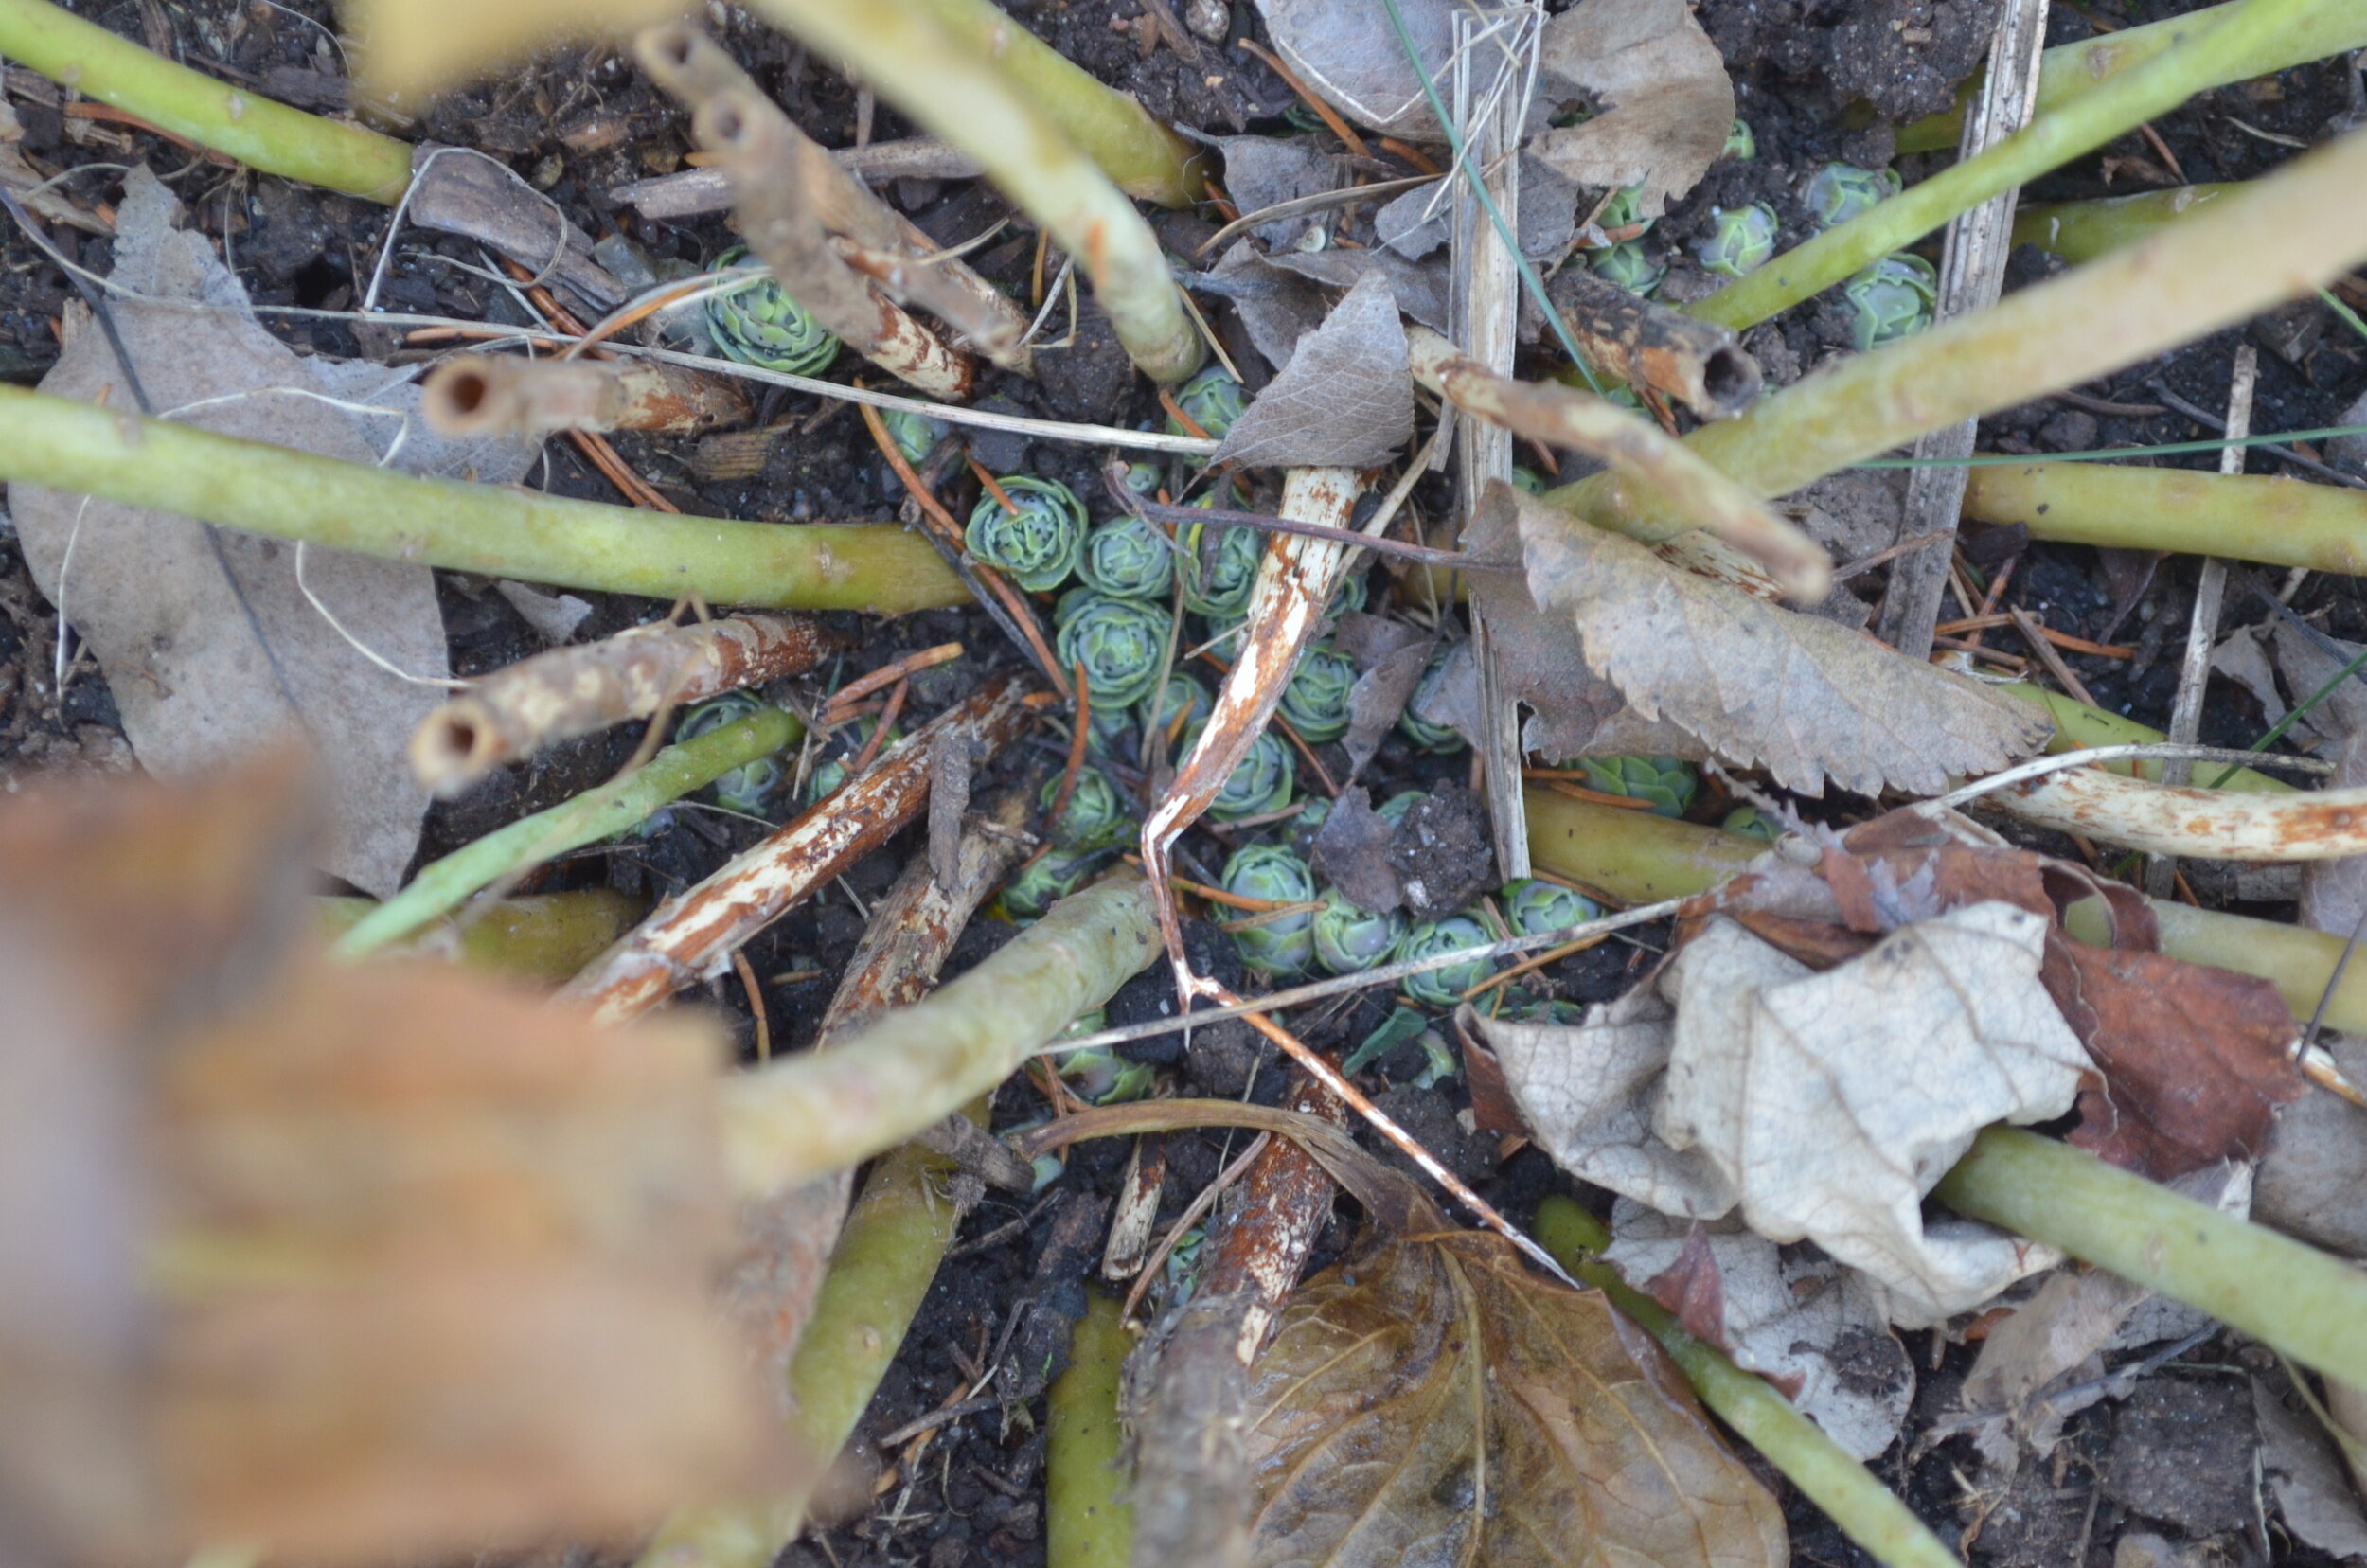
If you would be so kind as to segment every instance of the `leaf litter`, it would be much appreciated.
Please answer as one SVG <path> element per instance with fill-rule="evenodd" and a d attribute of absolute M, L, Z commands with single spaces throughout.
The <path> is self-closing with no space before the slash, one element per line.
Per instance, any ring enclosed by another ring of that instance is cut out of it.
<path fill-rule="evenodd" d="M 35 579 L 99 659 L 139 762 L 161 776 L 188 776 L 301 732 L 320 755 L 331 781 L 323 868 L 377 896 L 392 894 L 412 859 L 428 799 L 403 761 L 409 735 L 437 704 L 448 667 L 445 630 L 430 568 L 317 547 L 299 553 L 286 543 L 160 513 L 18 484 L 12 489 L 14 515 Z M 515 439 L 454 442 L 425 430 L 407 374 L 372 364 L 296 356 L 250 314 L 242 288 L 202 236 L 174 228 L 179 202 L 143 168 L 130 174 L 118 220 L 115 284 L 132 292 L 108 307 L 153 408 L 204 428 L 369 465 L 392 449 L 391 466 L 412 472 L 505 483 L 524 475 L 534 446 Z M 42 390 L 133 412 L 139 405 L 103 332 L 86 320 L 42 384 Z M 323 399 L 386 409 L 389 418 L 360 414 Z"/>

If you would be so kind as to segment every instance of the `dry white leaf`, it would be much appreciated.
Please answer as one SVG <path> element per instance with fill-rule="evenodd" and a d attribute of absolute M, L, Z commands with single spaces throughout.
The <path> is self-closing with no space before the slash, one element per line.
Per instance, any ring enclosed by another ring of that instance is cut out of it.
<path fill-rule="evenodd" d="M 182 776 L 258 751 L 295 728 L 307 733 L 329 776 L 332 829 L 323 866 L 373 895 L 391 894 L 412 857 L 427 800 L 404 762 L 408 736 L 442 693 L 391 674 L 352 645 L 306 597 L 306 586 L 356 640 L 397 668 L 424 678 L 446 674 L 446 641 L 433 578 L 428 568 L 327 549 L 306 550 L 300 586 L 294 545 L 160 513 L 20 484 L 10 488 L 10 502 L 37 586 L 62 609 L 100 661 L 139 762 L 160 776 Z M 202 236 L 173 228 L 178 201 L 143 169 L 132 171 L 118 215 L 116 276 L 139 297 L 118 297 L 110 308 L 149 398 L 160 415 L 220 398 L 178 417 L 201 428 L 372 464 L 404 428 L 404 419 L 362 417 L 320 401 L 323 394 L 385 408 L 410 421 L 395 467 L 505 482 L 523 473 L 534 448 L 515 440 L 458 450 L 418 427 L 416 388 L 383 365 L 297 356 L 254 320 L 242 289 Z M 103 333 L 93 326 L 76 333 L 42 390 L 122 410 L 138 407 Z"/>
<path fill-rule="evenodd" d="M 1775 1380 L 1794 1404 L 1857 1460 L 1869 1460 L 1888 1450 L 1900 1430 L 1915 1394 L 1913 1360 L 1886 1323 L 1882 1294 L 1859 1274 L 1806 1247 L 1785 1249 L 1730 1221 L 1703 1227 L 1703 1239 L 1717 1271 L 1726 1346 L 1737 1365 Z M 1679 1262 L 1695 1222 L 1676 1220 L 1622 1198 L 1611 1214 L 1612 1243 L 1603 1256 L 1639 1288 Z"/>
<path fill-rule="evenodd" d="M 1735 116 L 1735 95 L 1718 52 L 1682 0 L 1585 0 L 1545 25 L 1540 61 L 1545 73 L 1593 96 L 1601 112 L 1577 124 L 1546 132 L 1530 141 L 1528 151 L 1574 182 L 1597 188 L 1642 186 L 1637 209 L 1646 218 L 1661 215 L 1668 199 L 1690 189 L 1720 155 Z"/>
<path fill-rule="evenodd" d="M 2056 1259 L 2056 1254 L 1968 1221 L 1923 1222 L 1920 1201 L 1987 1124 L 2046 1120 L 2071 1109 L 2089 1059 L 2038 980 L 2046 925 L 2036 916 L 2002 902 L 1984 902 L 1900 928 L 1861 956 L 1819 974 L 1718 916 L 1662 971 L 1657 987 L 1673 1017 L 1635 994 L 1574 1028 L 1481 1023 L 1528 1125 L 1556 1162 L 1586 1179 L 1680 1218 L 1716 1219 L 1738 1206 L 1750 1228 L 1778 1242 L 1809 1239 L 1886 1288 L 1890 1321 L 1917 1327 L 1967 1309 Z"/>
<path fill-rule="evenodd" d="M 1665 564 L 1643 544 L 1583 524 L 1507 486 L 1496 486 L 1484 508 L 1515 508 L 1532 597 L 1540 608 L 1571 617 L 1590 668 L 1612 682 L 1643 719 L 1670 721 L 1735 763 L 1765 766 L 1781 784 L 1811 795 L 1821 794 L 1826 779 L 1867 795 L 1889 787 L 1936 794 L 1953 775 L 1987 774 L 2035 751 L 2052 733 L 2045 715 L 1825 620 L 1789 611 Z"/>
<path fill-rule="evenodd" d="M 1344 182 L 1344 172 L 1338 160 L 1321 150 L 1312 139 L 1247 135 L 1217 138 L 1224 163 L 1224 188 L 1241 213 L 1253 213 L 1283 202 L 1333 190 Z M 1253 232 L 1272 249 L 1284 249 L 1292 244 L 1325 215 L 1305 215 L 1261 223 Z"/>
<path fill-rule="evenodd" d="M 1251 467 L 1361 469 L 1384 462 L 1413 438 L 1413 401 L 1407 346 L 1395 297 L 1385 276 L 1369 273 L 1340 300 L 1318 329 L 1299 338 L 1288 364 L 1235 421 L 1212 460 Z"/>
<path fill-rule="evenodd" d="M 1444 138 L 1386 7 L 1364 0 L 1255 0 L 1275 46 L 1296 74 L 1336 109 L 1366 129 L 1415 141 L 1435 142 Z M 1459 4 L 1457 0 L 1399 0 L 1398 11 L 1434 81 L 1447 81 L 1453 45 L 1453 20 L 1459 11 L 1470 14 L 1477 26 L 1523 8 L 1500 4 Z"/>
<path fill-rule="evenodd" d="M 2260 1460 L 2285 1523 L 2296 1538 L 2338 1559 L 2351 1561 L 2367 1559 L 2367 1513 L 2362 1513 L 2358 1493 L 2348 1484 L 2328 1434 L 2285 1381 L 2255 1378 L 2252 1385 L 2253 1404 L 2261 1439 Z"/>

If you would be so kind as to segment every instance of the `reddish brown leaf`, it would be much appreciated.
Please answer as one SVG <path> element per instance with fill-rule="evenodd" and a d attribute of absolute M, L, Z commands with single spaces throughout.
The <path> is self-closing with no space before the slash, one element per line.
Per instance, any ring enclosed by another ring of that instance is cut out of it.
<path fill-rule="evenodd" d="M 1501 1136 L 1531 1137 L 1531 1131 L 1508 1087 L 1501 1061 L 1493 1051 L 1469 1025 L 1470 1012 L 1468 1007 L 1457 1010 L 1456 1021 L 1475 1131 Z"/>
<path fill-rule="evenodd" d="M 1701 1222 L 1694 1221 L 1676 1261 L 1646 1283 L 1645 1292 L 1676 1315 L 1682 1327 L 1696 1337 L 1723 1349 L 1732 1349 L 1726 1334 L 1726 1318 L 1722 1276 Z"/>
<path fill-rule="evenodd" d="M 2083 1091 L 2079 1103 L 2082 1121 L 2070 1139 L 2112 1163 L 2163 1182 L 2226 1158 L 2251 1158 L 2266 1149 L 2277 1106 L 2299 1097 L 2305 1086 L 2291 1055 L 2294 1025 L 2287 1005 L 2271 983 L 2145 952 L 2098 949 L 2056 935 L 2051 939 L 2041 979 L 2106 1077 L 2103 1084 Z"/>

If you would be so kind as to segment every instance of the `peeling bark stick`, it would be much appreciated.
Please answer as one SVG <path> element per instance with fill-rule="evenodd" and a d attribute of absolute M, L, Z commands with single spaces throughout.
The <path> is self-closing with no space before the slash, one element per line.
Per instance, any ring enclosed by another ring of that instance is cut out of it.
<path fill-rule="evenodd" d="M 1148 1400 L 1136 1416 L 1138 1468 L 1134 1485 L 1135 1530 L 1130 1559 L 1135 1568 L 1162 1568 L 1174 1563 L 1230 1565 L 1247 1561 L 1249 1540 L 1244 1506 L 1248 1491 L 1244 1425 L 1249 1369 L 1299 1277 L 1332 1208 L 1336 1184 L 1320 1164 L 1292 1138 L 1274 1138 L 1250 1167 L 1193 1293 L 1158 1344 Z M 1288 1103 L 1290 1110 L 1344 1125 L 1344 1106 L 1319 1085 L 1302 1076 Z"/>
<path fill-rule="evenodd" d="M 634 430 L 685 436 L 747 420 L 751 410 L 748 398 L 735 382 L 647 360 L 537 360 L 507 355 L 471 354 L 446 361 L 428 375 L 421 386 L 422 411 L 431 428 L 447 435 L 474 436 L 521 432 Z"/>
<path fill-rule="evenodd" d="M 2331 790 L 2271 794 L 2173 786 L 2082 767 L 1997 793 L 1992 802 L 2023 820 L 2161 855 L 2217 860 L 2319 861 L 2367 853 L 2367 789 Z"/>
<path fill-rule="evenodd" d="M 561 999 L 593 1004 L 596 1020 L 609 1024 L 636 1015 L 728 963 L 729 954 L 820 885 L 917 817 L 929 795 L 926 758 L 938 735 L 956 732 L 990 756 L 1018 736 L 1029 719 L 1019 681 L 1006 675 L 904 739 L 858 777 L 691 889 L 671 899 L 560 992 Z"/>
<path fill-rule="evenodd" d="M 1310 642 L 1352 546 L 1327 540 L 1287 534 L 1271 539 L 1255 582 L 1240 654 L 1228 673 L 1201 736 L 1145 823 L 1140 841 L 1144 867 L 1157 905 L 1159 927 L 1183 996 L 1205 993 L 1185 961 L 1181 923 L 1170 883 L 1170 852 L 1175 840 L 1201 815 L 1269 722 L 1307 645 Z M 1361 487 L 1353 472 L 1336 469 L 1289 470 L 1280 512 L 1286 518 L 1343 527 L 1350 518 Z"/>
<path fill-rule="evenodd" d="M 1879 628 L 1883 638 L 1918 662 L 1929 655 L 1969 471 L 1953 461 L 1912 471 L 1899 533 L 1901 539 L 1937 532 L 1943 539 L 1902 556 L 1892 567 Z M 1959 161 L 1967 161 L 2020 130 L 2031 118 L 2037 97 L 2039 57 L 2044 48 L 2048 0 L 2008 0 L 2001 16 L 1985 79 L 1967 116 Z M 1985 309 L 1999 301 L 2018 191 L 2009 188 L 1955 216 L 1947 228 L 1934 311 L 1939 321 Z M 1960 459 L 1972 455 L 1978 421 L 1968 419 L 1919 437 L 1913 450 L 1917 459 Z"/>
<path fill-rule="evenodd" d="M 696 703 L 727 691 L 807 670 L 840 645 L 840 639 L 810 618 L 752 615 L 693 626 L 656 625 L 634 628 L 596 643 L 551 650 L 502 669 L 426 717 L 409 745 L 413 771 L 420 785 L 449 798 L 503 763 L 523 758 L 549 745 L 635 719 L 649 718 L 669 704 Z"/>
<path fill-rule="evenodd" d="M 1592 365 L 1611 369 L 1631 385 L 1680 401 L 1705 421 L 1735 417 L 1755 400 L 1762 386 L 1761 371 L 1732 330 L 1646 299 L 1581 267 L 1568 267 L 1555 276 L 1548 294 L 1557 312 Z"/>

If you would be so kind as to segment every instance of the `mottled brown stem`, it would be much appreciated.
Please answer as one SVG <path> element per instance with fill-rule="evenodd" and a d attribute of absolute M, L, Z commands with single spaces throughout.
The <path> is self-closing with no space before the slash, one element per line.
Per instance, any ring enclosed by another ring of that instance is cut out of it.
<path fill-rule="evenodd" d="M 2225 860 L 2296 862 L 2332 860 L 2367 853 L 2367 790 L 2350 789 L 2266 793 L 2177 786 L 2085 768 L 2062 772 L 1997 793 L 1989 800 L 2015 816 L 2046 827 L 2162 855 Z M 2224 765 L 2198 764 L 2200 780 L 2214 780 Z"/>
<path fill-rule="evenodd" d="M 578 430 L 603 432 L 626 429 L 685 436 L 746 420 L 751 413 L 747 396 L 734 382 L 646 360 L 531 360 L 513 356 L 471 354 L 444 362 L 421 384 L 421 410 L 431 428 L 454 437 Z"/>
<path fill-rule="evenodd" d="M 1244 1421 L 1249 1368 L 1295 1285 L 1331 1211 L 1336 1184 L 1323 1167 L 1296 1141 L 1278 1137 L 1249 1166 L 1223 1228 L 1214 1238 L 1191 1299 L 1162 1334 L 1148 1402 L 1135 1415 L 1138 1464 L 1134 1488 L 1135 1526 L 1130 1559 L 1135 1568 L 1163 1568 L 1175 1563 L 1231 1564 L 1247 1562 L 1249 1536 L 1244 1506 L 1248 1491 Z M 1344 1123 L 1344 1106 L 1302 1075 L 1289 1103 L 1292 1111 Z"/>
<path fill-rule="evenodd" d="M 934 399 L 963 402 L 973 388 L 974 365 L 840 258 L 807 194 L 803 177 L 807 164 L 839 172 L 771 101 L 753 89 L 741 87 L 703 99 L 693 109 L 693 138 L 718 157 L 733 184 L 736 215 L 751 250 L 769 266 L 780 287 L 842 341 L 876 365 Z"/>
<path fill-rule="evenodd" d="M 1589 364 L 1610 370 L 1629 385 L 1680 401 L 1707 421 L 1740 414 L 1758 395 L 1762 384 L 1760 369 L 1731 330 L 1646 299 L 1581 267 L 1568 267 L 1556 276 L 1549 297 Z"/>
<path fill-rule="evenodd" d="M 1022 342 L 1027 322 L 1016 304 L 957 258 L 945 257 L 934 240 L 876 198 L 845 166 L 844 155 L 825 151 L 784 118 L 795 162 L 797 193 L 834 241 L 833 250 L 840 259 L 875 281 L 892 297 L 932 312 L 996 364 L 1025 373 L 1032 364 Z M 648 28 L 636 42 L 636 54 L 655 80 L 691 107 L 726 94 L 745 94 L 771 107 L 747 74 L 703 33 L 686 22 Z"/>
<path fill-rule="evenodd" d="M 1810 602 L 1821 599 L 1830 587 L 1831 561 L 1824 550 L 1771 507 L 1694 454 L 1683 443 L 1606 401 L 1557 383 L 1530 383 L 1493 374 L 1430 330 L 1415 326 L 1407 334 L 1415 378 L 1468 413 L 1522 436 L 1587 452 L 1661 493 L 1702 528 L 1762 565 L 1788 595 Z"/>
<path fill-rule="evenodd" d="M 733 952 L 820 885 L 915 819 L 925 806 L 931 787 L 925 763 L 939 736 L 966 740 L 980 758 L 993 756 L 1019 734 L 1029 719 L 1019 681 L 1006 675 L 909 736 L 855 779 L 688 891 L 667 900 L 649 919 L 562 989 L 562 998 L 591 1004 L 598 1020 L 611 1023 L 637 1015 L 706 975 L 720 972 Z"/>
<path fill-rule="evenodd" d="M 667 705 L 700 702 L 721 693 L 805 671 L 841 645 L 843 640 L 810 618 L 750 615 L 692 626 L 652 625 L 629 630 L 599 642 L 548 651 L 500 670 L 430 714 L 415 733 L 409 749 L 415 775 L 422 786 L 447 797 L 457 793 L 499 765 L 525 757 L 546 746 L 634 719 L 648 719 Z"/>

